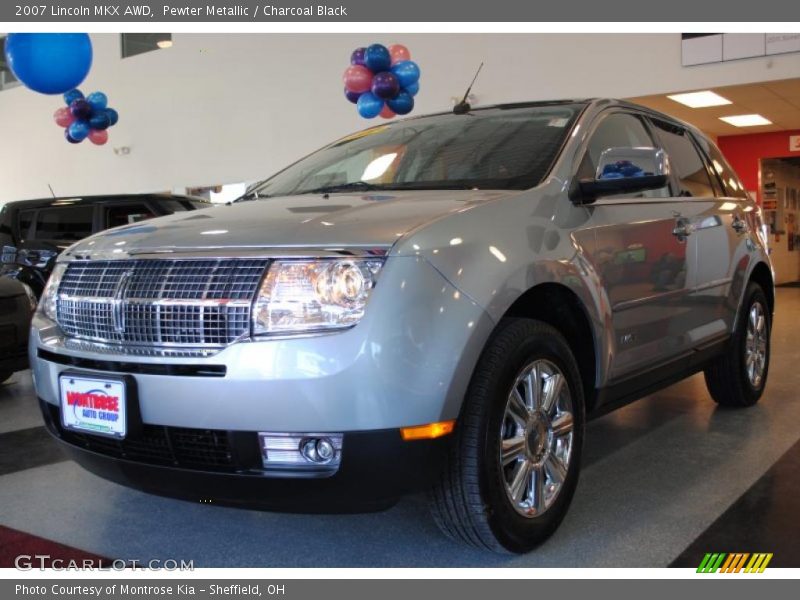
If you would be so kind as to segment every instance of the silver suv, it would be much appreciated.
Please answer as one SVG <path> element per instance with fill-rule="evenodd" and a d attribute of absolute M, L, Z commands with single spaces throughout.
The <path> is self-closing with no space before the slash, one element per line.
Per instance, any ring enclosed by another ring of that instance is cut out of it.
<path fill-rule="evenodd" d="M 758 402 L 767 380 L 774 287 L 760 211 L 713 143 L 690 126 L 638 106 L 608 99 L 513 104 L 390 122 L 340 139 L 259 184 L 234 205 L 127 225 L 86 238 L 62 254 L 33 321 L 29 356 L 46 424 L 79 463 L 101 476 L 152 492 L 190 499 L 282 510 L 364 511 L 385 508 L 405 493 L 429 489 L 433 516 L 446 535 L 495 551 L 527 552 L 550 535 L 565 515 L 578 481 L 586 420 L 702 370 L 715 402 L 741 408 Z"/>

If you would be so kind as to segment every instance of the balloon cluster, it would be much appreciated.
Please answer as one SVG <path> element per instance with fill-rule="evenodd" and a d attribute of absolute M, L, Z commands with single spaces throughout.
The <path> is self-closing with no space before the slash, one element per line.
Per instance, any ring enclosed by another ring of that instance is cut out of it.
<path fill-rule="evenodd" d="M 64 128 L 65 139 L 69 142 L 75 144 L 79 143 L 88 138 L 93 144 L 102 145 L 108 141 L 108 128 L 116 124 L 119 117 L 117 110 L 108 107 L 107 96 L 101 92 L 94 92 L 85 97 L 79 89 L 73 89 L 64 93 L 63 97 L 67 106 L 59 108 L 54 114 L 54 119 L 57 125 Z"/>
<path fill-rule="evenodd" d="M 380 44 L 373 44 L 365 48 L 357 48 L 351 55 L 351 64 L 344 73 L 345 97 L 351 102 L 357 105 L 359 116 L 369 119 L 379 116 L 389 119 L 397 115 L 409 114 L 414 108 L 414 96 L 419 92 L 420 67 L 410 59 L 410 52 L 405 46 L 397 44 L 387 47 Z"/>

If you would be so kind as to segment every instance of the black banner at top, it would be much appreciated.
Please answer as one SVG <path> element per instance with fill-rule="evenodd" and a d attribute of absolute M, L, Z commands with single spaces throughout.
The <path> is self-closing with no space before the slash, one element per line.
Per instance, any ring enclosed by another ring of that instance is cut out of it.
<path fill-rule="evenodd" d="M 75 0 L 1 0 L 0 5 L 0 21 L 9 22 L 266 22 L 274 21 L 317 22 L 658 22 L 662 21 L 683 22 L 800 22 L 800 2 L 789 0 L 761 0 L 757 3 L 740 0 L 673 0 L 666 2 L 639 0 L 569 0 L 556 2 L 551 0 L 417 0 L 386 1 L 372 0 L 342 0 L 338 2 L 295 0 L 147 0 L 135 2 Z"/>

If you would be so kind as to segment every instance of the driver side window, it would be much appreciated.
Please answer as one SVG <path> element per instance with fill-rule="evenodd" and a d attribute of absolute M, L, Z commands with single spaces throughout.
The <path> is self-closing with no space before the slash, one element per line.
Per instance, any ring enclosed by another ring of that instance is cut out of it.
<path fill-rule="evenodd" d="M 656 145 L 639 117 L 633 114 L 616 112 L 604 117 L 592 134 L 578 171 L 578 179 L 594 179 L 600 157 L 604 150 L 617 147 L 655 147 Z M 656 198 L 664 198 L 670 196 L 669 186 L 658 189 L 618 195 L 614 197 L 629 198 L 645 197 Z"/>

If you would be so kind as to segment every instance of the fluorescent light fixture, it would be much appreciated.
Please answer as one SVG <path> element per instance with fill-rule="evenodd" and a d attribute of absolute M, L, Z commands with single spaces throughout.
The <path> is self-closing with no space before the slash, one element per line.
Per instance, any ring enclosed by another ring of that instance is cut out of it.
<path fill-rule="evenodd" d="M 702 108 L 715 106 L 728 105 L 733 103 L 731 101 L 709 90 L 695 92 L 667 95 L 668 98 L 691 108 Z"/>
<path fill-rule="evenodd" d="M 723 121 L 736 127 L 746 127 L 755 126 L 770 125 L 773 123 L 759 114 L 747 114 L 745 115 L 737 115 L 722 117 L 718 117 Z"/>
<path fill-rule="evenodd" d="M 161 40 L 157 41 L 157 45 L 160 49 L 164 49 L 172 47 L 173 43 L 171 39 L 164 39 L 166 40 Z"/>

